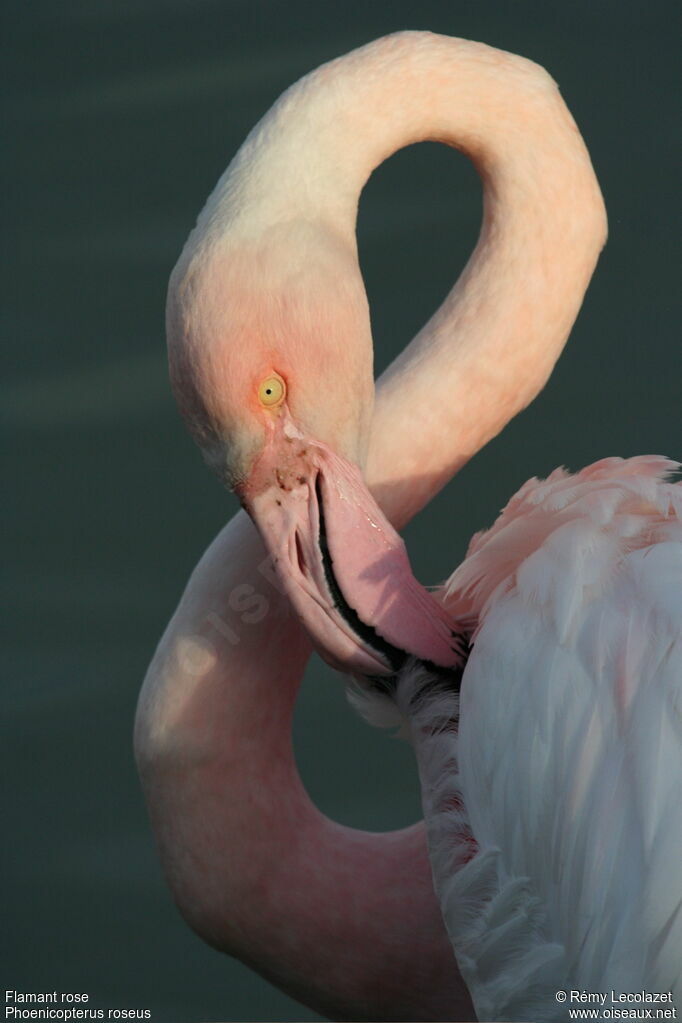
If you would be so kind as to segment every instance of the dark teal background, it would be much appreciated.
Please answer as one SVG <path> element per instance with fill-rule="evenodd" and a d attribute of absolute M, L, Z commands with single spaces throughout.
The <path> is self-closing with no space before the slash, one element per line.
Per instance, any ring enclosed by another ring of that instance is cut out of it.
<path fill-rule="evenodd" d="M 159 873 L 132 761 L 130 735 L 137 691 L 157 639 L 198 556 L 235 507 L 209 474 L 176 415 L 164 367 L 163 312 L 167 277 L 204 198 L 250 128 L 285 86 L 321 62 L 396 28 L 417 27 L 478 39 L 531 57 L 551 70 L 583 131 L 605 194 L 612 234 L 568 347 L 544 393 L 452 483 L 406 532 L 416 571 L 425 582 L 440 581 L 459 562 L 472 532 L 491 522 L 508 496 L 527 478 L 563 463 L 574 469 L 603 455 L 657 452 L 680 456 L 680 356 L 676 334 L 679 180 L 672 147 L 678 126 L 679 38 L 675 3 L 421 0 L 417 2 L 274 2 L 194 0 L 37 0 L 4 3 L 3 352 L 8 363 L 0 391 L 9 440 L 4 447 L 7 562 L 3 585 L 7 652 L 4 688 L 3 934 L 2 987 L 89 992 L 93 1005 L 152 1009 L 155 1022 L 316 1019 L 238 964 L 201 945 L 176 915 Z M 362 262 L 372 305 L 379 370 L 402 348 L 448 290 L 476 240 L 480 209 L 479 183 L 465 160 L 442 147 L 426 145 L 399 154 L 374 175 L 363 198 L 359 224 Z M 302 773 L 314 797 L 328 813 L 348 823 L 381 829 L 407 823 L 419 812 L 410 750 L 359 723 L 345 706 L 340 682 L 315 663 L 305 683 L 297 721 L 297 746 Z"/>

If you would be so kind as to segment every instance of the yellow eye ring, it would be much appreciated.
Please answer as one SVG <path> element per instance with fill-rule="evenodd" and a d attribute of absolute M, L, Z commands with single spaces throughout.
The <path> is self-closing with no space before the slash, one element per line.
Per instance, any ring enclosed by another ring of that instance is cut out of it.
<path fill-rule="evenodd" d="M 258 398 L 261 404 L 267 408 L 273 408 L 278 406 L 283 402 L 286 395 L 286 385 L 283 379 L 279 375 L 273 374 L 266 378 L 259 384 L 258 391 Z"/>

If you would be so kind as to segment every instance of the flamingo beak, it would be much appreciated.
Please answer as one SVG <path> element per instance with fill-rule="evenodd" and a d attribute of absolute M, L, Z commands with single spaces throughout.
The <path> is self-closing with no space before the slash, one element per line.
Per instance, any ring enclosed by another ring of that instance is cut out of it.
<path fill-rule="evenodd" d="M 240 493 L 243 503 L 259 529 L 287 595 L 321 656 L 333 667 L 348 674 L 372 677 L 395 675 L 411 657 L 439 668 L 451 668 L 462 663 L 461 649 L 443 608 L 413 577 L 404 544 L 368 492 L 359 469 L 325 445 L 302 435 L 288 418 L 271 436 Z"/>

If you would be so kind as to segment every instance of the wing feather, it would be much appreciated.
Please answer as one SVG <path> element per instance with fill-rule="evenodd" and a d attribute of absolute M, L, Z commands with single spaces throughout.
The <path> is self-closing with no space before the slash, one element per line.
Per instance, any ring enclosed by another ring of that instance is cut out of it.
<path fill-rule="evenodd" d="M 566 1015 L 553 996 L 558 987 L 596 991 L 672 991 L 682 1012 L 682 488 L 660 478 L 674 466 L 662 458 L 608 459 L 572 477 L 559 470 L 546 481 L 531 481 L 514 497 L 491 530 L 473 539 L 468 558 L 448 583 L 445 601 L 457 617 L 478 621 L 473 648 L 462 683 L 459 733 L 436 725 L 448 714 L 447 697 L 441 695 L 415 706 L 412 697 L 424 683 L 415 669 L 402 680 L 398 699 L 410 724 L 419 762 L 436 884 L 457 957 L 481 1019 L 555 1019 Z M 448 813 L 462 799 L 467 816 Z M 466 861 L 473 834 L 479 853 Z"/>

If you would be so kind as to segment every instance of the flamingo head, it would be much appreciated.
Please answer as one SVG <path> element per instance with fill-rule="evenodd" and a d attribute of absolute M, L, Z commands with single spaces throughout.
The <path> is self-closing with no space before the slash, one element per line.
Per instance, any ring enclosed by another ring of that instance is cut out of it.
<path fill-rule="evenodd" d="M 460 654 L 447 617 L 438 602 L 414 580 L 403 542 L 370 495 L 362 476 L 373 406 L 372 345 L 366 297 L 355 254 L 328 232 L 321 247 L 317 232 L 314 249 L 304 224 L 232 249 L 221 242 L 185 251 L 171 279 L 168 306 L 168 334 L 171 377 L 179 406 L 207 461 L 237 494 L 260 531 L 282 585 L 321 656 L 334 667 L 357 676 L 392 676 L 411 656 L 441 668 L 459 664 Z"/>

